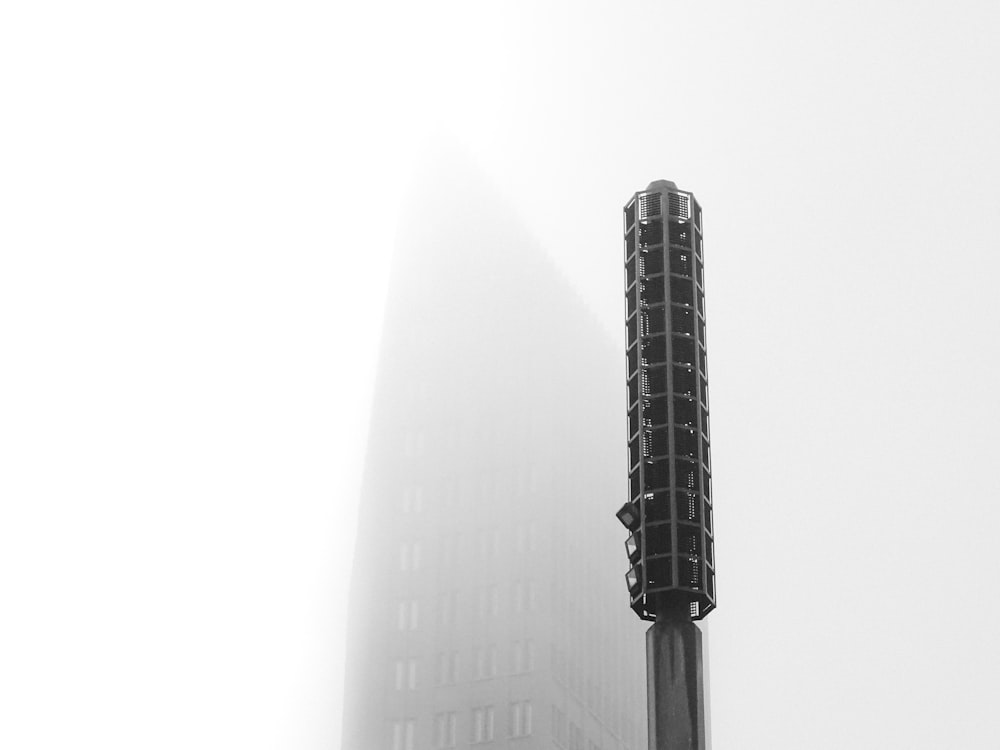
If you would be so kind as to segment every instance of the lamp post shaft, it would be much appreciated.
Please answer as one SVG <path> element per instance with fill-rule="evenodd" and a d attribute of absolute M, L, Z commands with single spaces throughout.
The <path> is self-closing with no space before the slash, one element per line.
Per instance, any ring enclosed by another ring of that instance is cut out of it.
<path fill-rule="evenodd" d="M 694 622 L 680 618 L 665 618 L 654 623 L 647 631 L 647 684 L 649 750 L 708 750 L 706 743 L 705 699 L 702 643 L 702 633 Z"/>

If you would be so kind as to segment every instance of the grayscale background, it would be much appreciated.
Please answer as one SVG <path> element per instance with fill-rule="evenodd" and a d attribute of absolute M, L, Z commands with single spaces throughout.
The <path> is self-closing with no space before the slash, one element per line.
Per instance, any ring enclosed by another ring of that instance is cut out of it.
<path fill-rule="evenodd" d="M 719 601 L 710 621 L 712 735 L 714 749 L 996 748 L 1000 661 L 994 630 L 1000 613 L 996 452 L 1000 203 L 1000 6 L 993 2 L 641 2 L 125 3 L 11 2 L 0 9 L 0 465 L 0 745 L 13 748 L 339 748 L 341 735 L 348 591 L 389 269 L 405 202 L 383 197 L 420 194 L 421 164 L 439 148 L 455 149 L 488 181 L 605 330 L 624 346 L 620 210 L 631 194 L 660 177 L 694 192 L 704 208 Z M 554 201 L 577 217 L 553 222 Z M 608 497 L 606 521 L 612 526 L 620 498 Z"/>

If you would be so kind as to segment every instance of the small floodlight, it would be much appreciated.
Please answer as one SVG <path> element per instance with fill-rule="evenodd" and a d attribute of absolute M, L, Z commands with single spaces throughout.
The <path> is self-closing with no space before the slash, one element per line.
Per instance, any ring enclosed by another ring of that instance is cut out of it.
<path fill-rule="evenodd" d="M 630 569 L 626 575 L 626 580 L 629 591 L 632 592 L 639 588 L 640 580 L 637 566 Z"/>
<path fill-rule="evenodd" d="M 638 509 L 634 503 L 630 502 L 626 502 L 619 510 L 616 515 L 620 522 L 630 531 L 634 531 L 639 525 L 639 514 Z"/>
<path fill-rule="evenodd" d="M 634 563 L 638 561 L 639 553 L 640 549 L 639 544 L 639 532 L 637 531 L 631 534 L 626 541 L 625 545 L 628 557 L 630 562 Z"/>

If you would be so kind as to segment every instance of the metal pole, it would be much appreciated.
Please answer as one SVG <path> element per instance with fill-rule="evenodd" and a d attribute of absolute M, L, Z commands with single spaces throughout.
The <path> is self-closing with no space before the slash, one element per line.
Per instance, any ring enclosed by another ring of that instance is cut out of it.
<path fill-rule="evenodd" d="M 701 631 L 685 612 L 674 610 L 661 615 L 646 634 L 647 652 L 647 685 L 649 750 L 706 750 L 705 698 Z"/>

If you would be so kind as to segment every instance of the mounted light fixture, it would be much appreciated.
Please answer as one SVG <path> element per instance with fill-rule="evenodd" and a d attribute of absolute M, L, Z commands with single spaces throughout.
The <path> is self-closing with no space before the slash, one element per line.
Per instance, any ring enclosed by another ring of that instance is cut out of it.
<path fill-rule="evenodd" d="M 641 566 L 637 566 L 630 569 L 626 575 L 626 580 L 629 592 L 635 592 L 641 588 Z"/>
<path fill-rule="evenodd" d="M 628 538 L 625 543 L 625 545 L 628 557 L 631 563 L 635 563 L 639 561 L 641 547 L 640 544 L 640 531 L 634 531 Z"/>
<path fill-rule="evenodd" d="M 615 515 L 618 519 L 629 531 L 633 531 L 637 529 L 639 525 L 639 511 L 636 505 L 632 502 L 626 502 Z"/>

